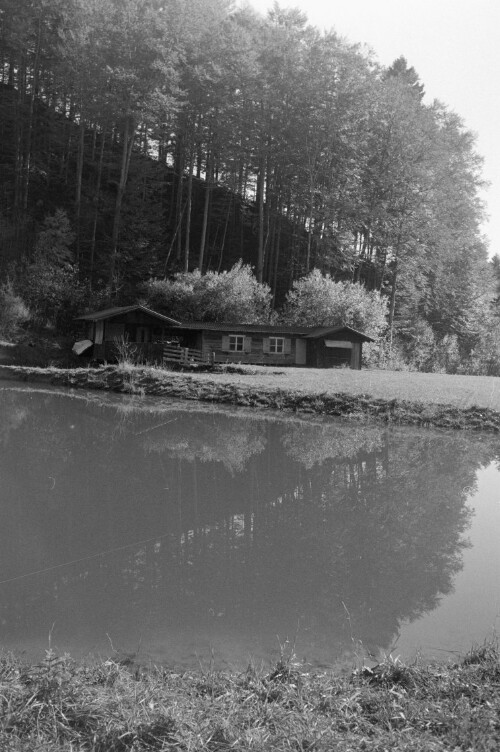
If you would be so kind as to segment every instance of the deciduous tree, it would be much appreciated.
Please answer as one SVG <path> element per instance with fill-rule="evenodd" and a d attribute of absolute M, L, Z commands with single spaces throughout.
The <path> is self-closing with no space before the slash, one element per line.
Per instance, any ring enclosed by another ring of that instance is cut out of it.
<path fill-rule="evenodd" d="M 294 283 L 287 297 L 281 320 L 289 324 L 298 324 L 312 326 L 347 325 L 374 336 L 378 336 L 386 326 L 386 302 L 377 291 L 369 291 L 360 283 L 336 282 L 328 275 L 324 275 L 316 269 Z"/>
<path fill-rule="evenodd" d="M 143 289 L 146 303 L 155 309 L 182 320 L 188 320 L 243 323 L 268 323 L 271 316 L 271 292 L 268 286 L 258 282 L 251 269 L 240 262 L 229 271 L 220 273 L 210 271 L 203 275 L 197 270 L 187 273 L 177 273 L 172 280 L 151 280 L 144 285 Z"/>

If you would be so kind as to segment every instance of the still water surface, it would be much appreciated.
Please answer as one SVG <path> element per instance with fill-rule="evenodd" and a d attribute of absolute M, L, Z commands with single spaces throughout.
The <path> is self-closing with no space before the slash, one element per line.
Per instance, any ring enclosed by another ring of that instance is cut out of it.
<path fill-rule="evenodd" d="M 337 666 L 367 652 L 378 656 L 382 650 L 409 659 L 415 654 L 449 656 L 487 638 L 498 625 L 500 610 L 500 489 L 498 438 L 470 434 L 396 429 L 314 418 L 284 417 L 82 392 L 71 393 L 4 382 L 0 389 L 0 645 L 40 656 L 48 645 L 77 657 L 89 654 L 139 653 L 139 660 L 183 667 L 214 660 L 218 666 L 242 667 L 250 661 L 268 663 L 279 655 L 280 645 L 314 666 Z"/>

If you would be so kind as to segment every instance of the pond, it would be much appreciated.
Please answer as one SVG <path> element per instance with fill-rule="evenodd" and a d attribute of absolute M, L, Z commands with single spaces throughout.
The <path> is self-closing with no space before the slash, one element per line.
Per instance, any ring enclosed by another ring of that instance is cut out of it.
<path fill-rule="evenodd" d="M 136 660 L 180 667 L 207 665 L 236 668 L 275 661 L 282 650 L 315 667 L 352 665 L 354 659 L 390 653 L 408 660 L 415 655 L 448 657 L 490 637 L 499 620 L 500 525 L 499 442 L 487 435 L 405 429 L 309 416 L 291 416 L 86 392 L 72 392 L 5 382 L 0 387 L 0 646 L 39 657 L 48 646 L 77 658 L 89 655 L 136 656 Z"/>

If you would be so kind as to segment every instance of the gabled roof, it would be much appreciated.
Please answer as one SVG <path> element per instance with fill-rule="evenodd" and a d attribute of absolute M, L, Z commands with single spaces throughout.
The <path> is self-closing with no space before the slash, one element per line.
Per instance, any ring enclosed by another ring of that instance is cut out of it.
<path fill-rule="evenodd" d="M 114 307 L 103 310 L 82 315 L 77 317 L 77 320 L 97 321 L 114 318 L 114 317 L 138 310 L 159 320 L 168 323 L 173 326 L 178 326 L 180 322 L 172 318 L 156 312 L 142 305 L 135 304 L 130 306 Z"/>
<path fill-rule="evenodd" d="M 304 333 L 308 332 L 311 328 L 296 325 L 292 326 L 288 325 L 254 324 L 229 323 L 207 322 L 181 322 L 177 328 L 185 330 L 227 332 L 242 333 L 283 334 L 304 336 Z"/>
<path fill-rule="evenodd" d="M 338 335 L 342 332 L 346 332 L 356 335 L 364 341 L 371 342 L 375 342 L 374 338 L 347 325 L 340 325 L 333 327 L 327 326 L 310 328 L 309 333 L 305 335 L 306 338 L 315 339 L 323 337 L 330 337 L 334 335 Z"/>
<path fill-rule="evenodd" d="M 364 341 L 373 342 L 373 338 L 347 325 L 314 327 L 295 325 L 245 324 L 241 324 L 209 322 L 184 322 L 179 324 L 176 328 L 185 330 L 226 332 L 231 333 L 247 333 L 297 336 L 312 339 L 317 339 L 323 337 L 330 337 L 344 332 L 355 335 Z"/>
<path fill-rule="evenodd" d="M 374 342 L 373 338 L 347 325 L 313 327 L 297 325 L 246 324 L 209 322 L 181 322 L 172 318 L 156 312 L 142 305 L 136 304 L 131 306 L 114 307 L 99 311 L 89 313 L 79 316 L 77 320 L 97 321 L 110 319 L 134 311 L 140 311 L 179 330 L 202 331 L 211 331 L 233 333 L 247 333 L 296 336 L 311 339 L 316 339 L 338 335 L 343 332 L 355 335 L 363 341 Z"/>

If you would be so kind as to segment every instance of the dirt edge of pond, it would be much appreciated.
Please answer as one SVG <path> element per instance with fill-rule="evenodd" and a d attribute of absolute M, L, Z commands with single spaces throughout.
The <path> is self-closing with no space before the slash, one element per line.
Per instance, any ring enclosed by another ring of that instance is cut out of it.
<path fill-rule="evenodd" d="M 209 380 L 198 380 L 192 374 L 136 368 L 132 369 L 109 366 L 92 369 L 73 369 L 39 368 L 15 366 L 0 366 L 0 379 L 12 379 L 30 382 L 40 382 L 72 388 L 106 390 L 118 393 L 155 396 L 165 398 L 191 400 L 281 411 L 337 416 L 359 421 L 368 419 L 386 423 L 465 430 L 500 431 L 500 412 L 475 406 L 460 408 L 452 405 L 416 402 L 403 400 L 375 398 L 365 394 L 353 395 L 342 393 L 304 393 L 279 387 L 265 389 L 234 383 L 219 383 Z"/>

